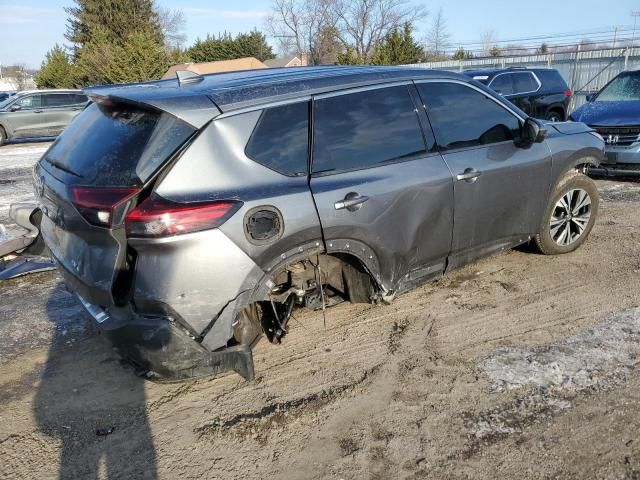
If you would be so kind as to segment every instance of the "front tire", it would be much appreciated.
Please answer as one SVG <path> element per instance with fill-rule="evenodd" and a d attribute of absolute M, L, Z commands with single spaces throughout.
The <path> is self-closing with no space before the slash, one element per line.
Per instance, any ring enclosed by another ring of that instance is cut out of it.
<path fill-rule="evenodd" d="M 564 121 L 564 116 L 559 112 L 555 111 L 551 111 L 546 115 L 546 119 L 552 122 L 560 122 Z"/>
<path fill-rule="evenodd" d="M 595 182 L 585 175 L 577 172 L 571 172 L 558 183 L 551 195 L 549 204 L 545 213 L 540 232 L 533 240 L 534 244 L 540 252 L 546 255 L 556 255 L 570 252 L 575 250 L 586 240 L 592 229 L 597 215 L 599 203 L 599 195 Z"/>
<path fill-rule="evenodd" d="M 7 137 L 6 133 L 2 127 L 0 125 L 0 147 L 4 145 L 6 141 Z"/>

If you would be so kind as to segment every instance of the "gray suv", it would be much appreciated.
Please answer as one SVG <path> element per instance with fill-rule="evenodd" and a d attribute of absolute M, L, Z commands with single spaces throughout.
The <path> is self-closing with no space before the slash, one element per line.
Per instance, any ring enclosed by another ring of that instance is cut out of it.
<path fill-rule="evenodd" d="M 264 333 L 271 342 L 280 343 L 294 308 L 322 309 L 343 301 L 387 303 L 403 291 L 481 257 L 531 241 L 543 254 L 569 253 L 584 242 L 594 224 L 599 202 L 595 185 L 583 172 L 603 159 L 604 142 L 581 123 L 540 124 L 484 86 L 459 74 L 398 67 L 316 67 L 227 73 L 201 76 L 178 71 L 178 78 L 137 85 L 92 88 L 85 92 L 93 101 L 45 153 L 34 170 L 36 191 L 42 213 L 41 232 L 66 282 L 121 354 L 159 376 L 179 379 L 233 369 L 248 379 L 253 377 L 251 348 Z"/>
<path fill-rule="evenodd" d="M 78 90 L 41 90 L 37 91 L 26 91 L 20 92 L 0 102 L 0 147 L 8 140 L 41 137 L 51 137 L 59 135 L 62 131 L 84 107 L 88 101 L 87 96 Z"/>

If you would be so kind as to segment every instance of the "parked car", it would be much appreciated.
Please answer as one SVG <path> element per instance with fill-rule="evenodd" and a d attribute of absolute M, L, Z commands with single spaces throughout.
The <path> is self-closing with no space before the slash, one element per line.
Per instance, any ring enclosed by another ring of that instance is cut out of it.
<path fill-rule="evenodd" d="M 566 120 L 572 92 L 566 82 L 557 70 L 548 68 L 509 68 L 505 69 L 483 70 L 467 70 L 462 73 L 486 85 L 493 90 L 502 95 L 521 109 L 526 113 L 536 118 L 544 119 L 556 122 Z"/>
<path fill-rule="evenodd" d="M 0 102 L 2 102 L 9 98 L 10 96 L 15 95 L 16 92 L 5 91 L 1 91 L 0 94 Z"/>
<path fill-rule="evenodd" d="M 606 159 L 600 167 L 591 169 L 592 173 L 613 176 L 640 176 L 640 70 L 622 72 L 613 79 L 598 92 L 587 96 L 587 103 L 575 110 L 571 115 L 571 120 L 583 122 L 589 125 L 603 137 L 606 144 L 605 149 Z"/>
<path fill-rule="evenodd" d="M 89 99 L 80 90 L 40 90 L 38 91 L 23 91 L 9 97 L 0 103 L 0 147 L 8 140 L 41 137 L 53 137 L 59 135 L 62 131 L 84 107 Z"/>
<path fill-rule="evenodd" d="M 280 343 L 294 308 L 322 309 L 340 302 L 390 302 L 396 294 L 479 258 L 530 241 L 544 254 L 570 253 L 585 241 L 595 221 L 599 197 L 593 181 L 582 173 L 590 165 L 599 164 L 605 143 L 586 126 L 575 122 L 542 125 L 486 87 L 454 73 L 399 67 L 317 67 L 309 68 L 236 72 L 203 76 L 178 72 L 179 79 L 135 85 L 90 88 L 86 92 L 93 101 L 42 156 L 33 173 L 42 213 L 41 232 L 67 284 L 123 356 L 161 376 L 177 378 L 233 369 L 250 379 L 253 375 L 251 348 L 264 331 L 269 341 Z"/>

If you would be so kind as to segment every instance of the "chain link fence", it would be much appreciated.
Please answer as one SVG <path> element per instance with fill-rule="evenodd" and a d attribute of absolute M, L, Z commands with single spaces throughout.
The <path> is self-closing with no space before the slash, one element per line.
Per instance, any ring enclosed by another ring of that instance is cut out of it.
<path fill-rule="evenodd" d="M 574 93 L 570 110 L 575 109 L 586 101 L 586 95 L 597 91 L 620 72 L 627 70 L 640 69 L 640 47 L 630 48 L 631 47 L 582 51 L 578 50 L 574 52 L 487 58 L 420 63 L 411 65 L 413 67 L 426 68 L 440 70 L 449 70 L 461 72 L 468 69 L 485 69 L 519 67 L 544 67 L 557 69 L 567 82 Z"/>

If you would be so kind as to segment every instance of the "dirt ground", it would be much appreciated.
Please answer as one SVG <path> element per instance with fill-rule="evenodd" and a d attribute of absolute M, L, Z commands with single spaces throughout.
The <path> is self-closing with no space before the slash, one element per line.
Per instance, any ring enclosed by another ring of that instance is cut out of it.
<path fill-rule="evenodd" d="M 281 347 L 262 341 L 254 352 L 258 379 L 247 383 L 235 374 L 174 384 L 153 383 L 136 377 L 133 370 L 110 352 L 72 296 L 64 291 L 54 271 L 0 283 L 0 478 L 219 479 L 392 479 L 435 478 L 640 479 L 640 375 L 635 368 L 640 358 L 640 200 L 640 184 L 598 180 L 602 198 L 600 217 L 589 240 L 577 253 L 549 258 L 518 249 L 487 259 L 401 296 L 390 307 L 343 304 L 328 310 L 325 329 L 321 313 L 300 313 Z M 96 436 L 96 428 L 115 427 L 110 435 Z M 0 148 L 0 179 L 4 175 Z"/>

